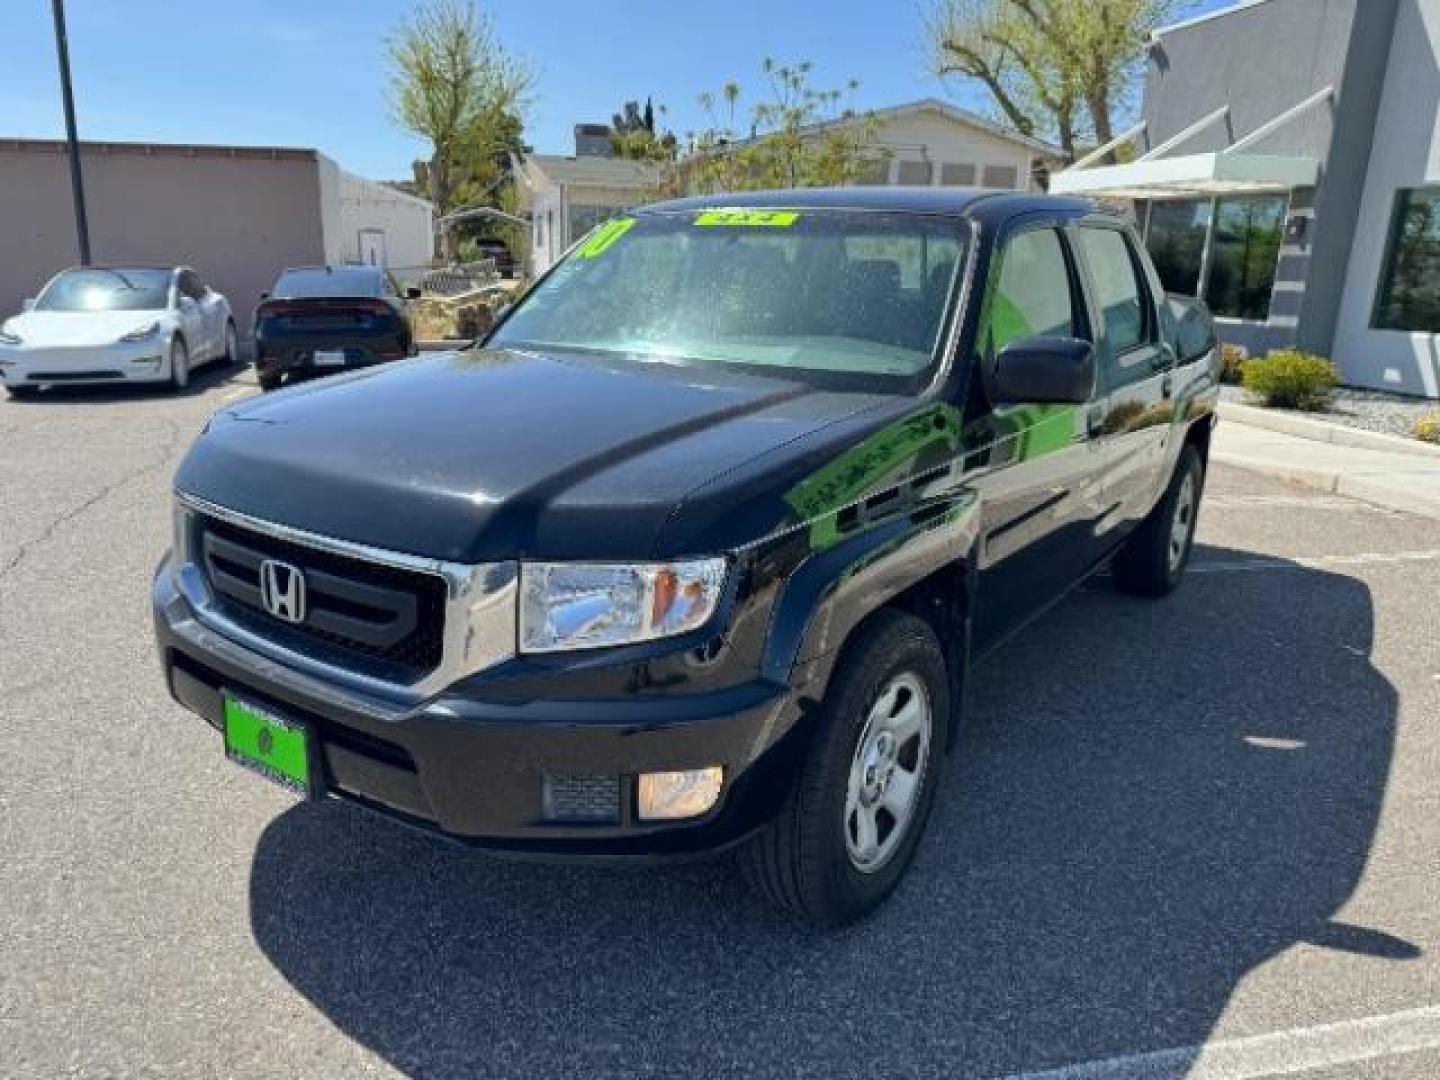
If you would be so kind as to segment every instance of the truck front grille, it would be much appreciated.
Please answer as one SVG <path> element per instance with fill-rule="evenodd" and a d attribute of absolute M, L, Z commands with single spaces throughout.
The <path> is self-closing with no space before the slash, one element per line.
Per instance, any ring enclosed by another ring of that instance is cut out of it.
<path fill-rule="evenodd" d="M 300 544 L 203 514 L 197 518 L 199 561 L 216 605 L 236 624 L 281 646 L 338 666 L 352 666 L 361 659 L 381 678 L 407 683 L 435 669 L 442 660 L 447 585 L 440 575 L 373 562 Z M 303 619 L 295 624 L 267 611 L 262 598 L 261 565 L 271 559 L 297 570 L 304 579 Z"/>

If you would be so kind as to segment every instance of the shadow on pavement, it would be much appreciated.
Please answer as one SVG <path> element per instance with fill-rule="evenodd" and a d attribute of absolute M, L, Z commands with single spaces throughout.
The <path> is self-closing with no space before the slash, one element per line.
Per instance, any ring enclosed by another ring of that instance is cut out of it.
<path fill-rule="evenodd" d="M 811 934 L 751 900 L 723 864 L 607 869 L 525 865 L 474 856 L 336 804 L 301 804 L 271 823 L 257 845 L 251 884 L 253 934 L 278 970 L 345 1033 L 413 1076 L 577 1075 L 982 1076 L 1204 1042 L 1240 978 L 1255 966 L 1300 941 L 1402 961 L 1415 947 L 1375 931 L 1330 921 L 1359 879 L 1374 832 L 1393 747 L 1397 694 L 1369 662 L 1373 616 L 1368 588 L 1359 580 L 1290 564 L 1281 570 L 1195 573 L 1171 600 L 1153 605 L 1119 596 L 1101 581 L 1083 589 L 973 673 L 967 726 L 913 872 L 889 906 L 866 924 L 832 936 Z M 1212 567 L 1248 554 L 1200 547 L 1196 565 Z"/>
<path fill-rule="evenodd" d="M 251 369 L 247 363 L 227 363 L 215 361 L 192 371 L 185 390 L 176 390 L 167 383 L 127 383 L 123 382 L 82 385 L 57 384 L 46 386 L 36 395 L 8 399 L 8 404 L 24 407 L 37 407 L 60 402 L 98 405 L 126 401 L 193 397 L 219 386 L 234 382 Z"/>

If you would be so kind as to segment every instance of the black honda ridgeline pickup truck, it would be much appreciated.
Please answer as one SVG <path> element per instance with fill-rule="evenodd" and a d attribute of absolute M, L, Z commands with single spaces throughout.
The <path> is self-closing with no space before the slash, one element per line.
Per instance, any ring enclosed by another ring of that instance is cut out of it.
<path fill-rule="evenodd" d="M 1127 223 L 1080 200 L 952 188 L 780 191 L 668 202 L 633 211 L 592 231 L 473 347 L 352 373 L 224 407 L 213 417 L 175 476 L 174 547 L 153 581 L 157 638 L 171 694 L 219 730 L 228 756 L 310 797 L 336 796 L 438 834 L 493 850 L 572 858 L 656 858 L 730 849 L 761 892 L 817 925 L 840 925 L 873 910 L 894 888 L 912 858 L 958 729 L 967 667 L 1105 563 L 1123 591 L 1156 598 L 1176 588 L 1189 557 L 1214 419 L 1216 352 L 1209 318 L 1197 304 L 1170 299 Z"/>

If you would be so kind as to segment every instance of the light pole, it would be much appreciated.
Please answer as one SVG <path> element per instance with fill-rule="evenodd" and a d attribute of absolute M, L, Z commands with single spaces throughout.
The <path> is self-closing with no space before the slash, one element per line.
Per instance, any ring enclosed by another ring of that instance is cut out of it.
<path fill-rule="evenodd" d="M 75 220 L 81 265 L 89 266 L 91 259 L 79 143 L 77 133 L 68 55 L 68 44 L 62 0 L 52 0 L 55 32 L 65 118 Z"/>

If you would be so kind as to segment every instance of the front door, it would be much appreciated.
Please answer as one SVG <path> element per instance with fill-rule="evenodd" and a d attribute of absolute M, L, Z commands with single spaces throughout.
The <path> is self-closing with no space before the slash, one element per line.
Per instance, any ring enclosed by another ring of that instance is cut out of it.
<path fill-rule="evenodd" d="M 1077 581 L 1100 555 L 1095 540 L 1096 519 L 1101 510 L 1100 462 L 1086 430 L 1087 408 L 1070 405 L 1023 404 L 989 407 L 985 375 L 999 350 L 1013 341 L 1036 335 L 1088 338 L 1089 330 L 1074 264 L 1060 229 L 1052 221 L 1026 222 L 1001 243 L 998 269 L 991 265 L 978 340 L 980 378 L 973 380 L 964 436 L 967 458 L 984 508 L 972 631 L 977 652 L 989 648 Z"/>

